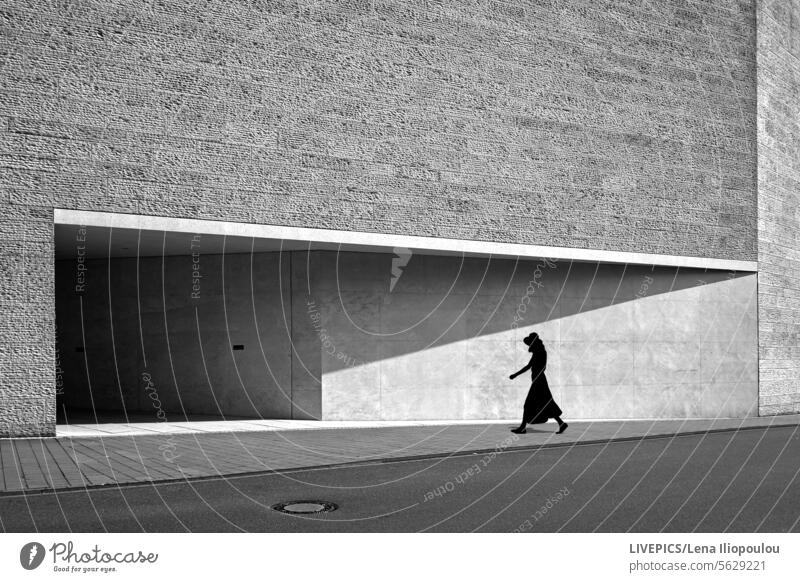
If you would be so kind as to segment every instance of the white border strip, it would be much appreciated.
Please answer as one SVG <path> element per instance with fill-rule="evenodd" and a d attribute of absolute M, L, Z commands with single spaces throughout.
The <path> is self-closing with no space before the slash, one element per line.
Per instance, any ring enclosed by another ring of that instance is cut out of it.
<path fill-rule="evenodd" d="M 753 272 L 757 272 L 757 262 L 685 256 L 532 245 L 374 233 L 206 220 L 62 209 L 54 209 L 54 223 L 64 224 L 234 236 L 393 248 L 394 247 L 483 255 L 504 258 L 528 257 L 533 258 L 545 257 L 549 258 L 596 262 L 636 264 Z"/>

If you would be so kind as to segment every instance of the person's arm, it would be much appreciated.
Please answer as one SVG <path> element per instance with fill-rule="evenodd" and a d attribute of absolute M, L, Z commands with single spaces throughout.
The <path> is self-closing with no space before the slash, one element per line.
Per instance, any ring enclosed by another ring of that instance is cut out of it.
<path fill-rule="evenodd" d="M 510 375 L 511 380 L 515 379 L 515 378 L 531 368 L 533 363 L 533 359 L 531 359 L 528 364 L 517 372 Z"/>

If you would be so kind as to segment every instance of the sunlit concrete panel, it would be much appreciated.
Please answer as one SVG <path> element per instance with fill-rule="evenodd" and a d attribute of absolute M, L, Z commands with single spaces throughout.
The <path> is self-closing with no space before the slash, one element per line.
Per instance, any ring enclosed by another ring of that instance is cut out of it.
<path fill-rule="evenodd" d="M 312 290 L 319 302 L 329 305 L 324 323 L 330 338 L 349 361 L 331 355 L 323 359 L 322 414 L 324 419 L 372 418 L 391 419 L 456 419 L 511 418 L 519 415 L 528 387 L 527 380 L 510 381 L 507 376 L 527 363 L 527 354 L 520 340 L 533 329 L 541 335 L 548 351 L 548 376 L 553 394 L 571 418 L 745 417 L 757 413 L 757 375 L 755 275 L 731 272 L 549 261 L 519 261 L 414 255 L 409 259 L 398 281 L 392 282 L 391 256 L 337 258 L 322 252 L 308 259 L 330 277 Z M 362 285 L 370 289 L 359 294 L 347 289 Z"/>

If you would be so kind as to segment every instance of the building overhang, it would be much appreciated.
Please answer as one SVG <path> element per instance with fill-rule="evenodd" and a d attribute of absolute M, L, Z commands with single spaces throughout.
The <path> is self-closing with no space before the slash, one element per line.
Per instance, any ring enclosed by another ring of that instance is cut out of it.
<path fill-rule="evenodd" d="M 118 213 L 63 209 L 54 209 L 55 224 L 171 232 L 286 241 L 287 246 L 280 245 L 281 250 L 293 250 L 298 242 L 314 244 L 314 249 L 365 252 L 392 252 L 399 248 L 422 253 L 446 255 L 516 259 L 546 258 L 571 261 L 648 265 L 751 272 L 757 272 L 757 262 L 703 257 L 630 252 L 570 247 L 547 246 L 472 240 L 299 227 Z"/>

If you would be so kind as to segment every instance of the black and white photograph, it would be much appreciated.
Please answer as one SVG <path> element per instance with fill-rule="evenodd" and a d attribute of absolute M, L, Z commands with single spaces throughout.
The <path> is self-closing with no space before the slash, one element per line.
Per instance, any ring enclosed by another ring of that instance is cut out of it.
<path fill-rule="evenodd" d="M 800 0 L 0 0 L 0 580 L 249 576 L 276 560 L 275 577 L 364 579 L 438 576 L 468 581 L 523 573 L 551 578 L 792 579 L 800 567 L 800 522 Z"/>

